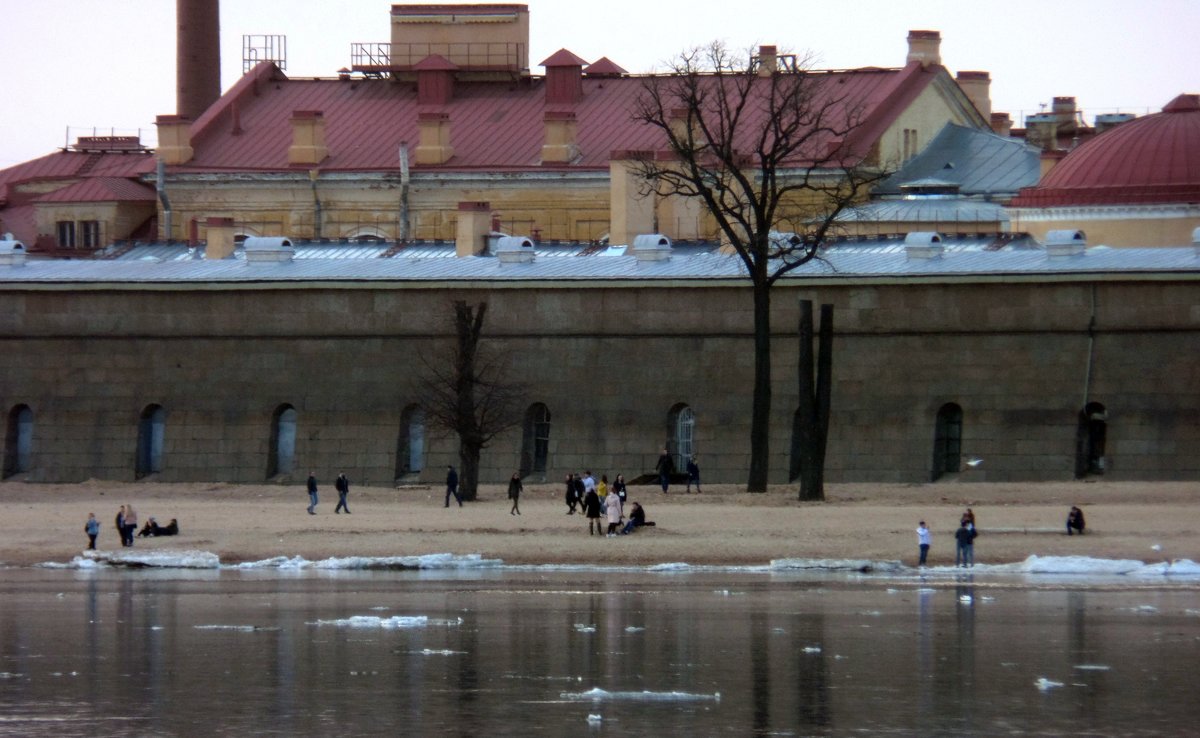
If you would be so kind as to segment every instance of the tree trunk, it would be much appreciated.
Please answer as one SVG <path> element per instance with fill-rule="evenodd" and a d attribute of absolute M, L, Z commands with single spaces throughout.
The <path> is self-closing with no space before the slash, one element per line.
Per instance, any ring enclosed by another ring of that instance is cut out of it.
<path fill-rule="evenodd" d="M 464 501 L 475 501 L 477 497 L 481 451 L 480 446 L 466 442 L 460 442 L 459 454 L 460 466 L 460 473 L 459 494 Z"/>
<path fill-rule="evenodd" d="M 754 377 L 750 439 L 750 464 L 747 492 L 766 492 L 769 474 L 769 427 L 772 399 L 771 376 L 770 315 L 770 287 L 764 278 L 754 280 Z"/>
<path fill-rule="evenodd" d="M 799 434 L 800 476 L 799 499 L 803 501 L 823 501 L 824 466 L 831 401 L 832 331 L 833 305 L 821 305 L 815 383 L 814 374 L 812 301 L 801 300 L 800 313 L 798 364 L 799 418 L 795 427 Z"/>

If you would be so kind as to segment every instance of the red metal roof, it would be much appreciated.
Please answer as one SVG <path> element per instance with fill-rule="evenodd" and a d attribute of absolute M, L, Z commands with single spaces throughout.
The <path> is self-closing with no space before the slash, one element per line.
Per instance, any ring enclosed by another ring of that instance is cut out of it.
<path fill-rule="evenodd" d="M 585 71 L 586 75 L 595 76 L 603 75 L 608 76 L 619 76 L 627 74 L 629 72 L 611 60 L 607 57 L 602 57 L 587 66 Z"/>
<path fill-rule="evenodd" d="M 1036 187 L 1023 189 L 1011 205 L 1017 207 L 1044 207 L 1078 205 L 1104 205 L 1200 202 L 1200 96 L 1182 94 L 1165 107 L 1162 112 L 1130 121 L 1107 131 L 1075 149 L 1050 171 Z"/>
<path fill-rule="evenodd" d="M 460 81 L 455 84 L 453 100 L 438 107 L 418 105 L 416 84 L 380 79 L 289 79 L 266 61 L 249 72 L 191 126 L 194 160 L 175 171 L 290 171 L 287 152 L 291 141 L 290 117 L 295 110 L 322 110 L 326 122 L 325 141 L 330 155 L 318 166 L 329 171 L 398 171 L 398 148 L 402 141 L 414 147 L 418 140 L 417 117 L 422 111 L 448 114 L 454 155 L 446 164 L 423 168 L 429 171 L 607 170 L 610 151 L 660 149 L 660 132 L 632 120 L 633 103 L 643 89 L 645 77 L 582 78 L 583 98 L 573 105 L 546 105 L 545 77 L 500 82 Z M 946 71 L 913 63 L 903 69 L 868 69 L 821 73 L 818 79 L 827 95 L 846 102 L 837 107 L 843 112 L 849 106 L 860 106 L 862 117 L 860 132 L 849 143 L 861 156 L 932 79 Z M 541 166 L 544 112 L 548 109 L 575 111 L 578 121 L 577 142 L 582 158 L 570 165 Z M 240 127 L 236 133 L 231 111 L 236 108 Z"/>
<path fill-rule="evenodd" d="M 37 198 L 37 203 L 125 202 L 153 202 L 156 196 L 155 189 L 130 179 L 111 177 L 90 177 Z"/>

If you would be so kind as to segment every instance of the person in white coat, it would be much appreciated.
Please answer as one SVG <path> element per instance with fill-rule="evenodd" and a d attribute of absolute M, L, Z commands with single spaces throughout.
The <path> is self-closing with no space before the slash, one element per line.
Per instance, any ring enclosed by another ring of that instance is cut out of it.
<path fill-rule="evenodd" d="M 605 500 L 608 523 L 607 536 L 612 537 L 616 535 L 623 516 L 622 504 L 619 496 L 614 494 L 609 494 Z"/>

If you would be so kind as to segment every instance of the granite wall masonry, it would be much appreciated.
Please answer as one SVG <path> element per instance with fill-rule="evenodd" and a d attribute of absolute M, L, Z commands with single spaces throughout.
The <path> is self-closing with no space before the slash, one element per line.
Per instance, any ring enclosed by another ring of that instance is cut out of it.
<path fill-rule="evenodd" d="M 375 484 L 395 481 L 407 431 L 405 409 L 421 403 L 425 362 L 441 360 L 451 339 L 451 301 L 489 302 L 485 340 L 505 350 L 512 378 L 528 384 L 528 403 L 543 402 L 552 412 L 547 482 L 586 468 L 631 479 L 652 471 L 659 449 L 671 440 L 671 409 L 686 404 L 695 414 L 694 445 L 708 482 L 741 483 L 746 478 L 752 368 L 749 298 L 744 288 L 693 283 L 634 288 L 601 282 L 522 284 L 520 289 L 391 283 L 331 285 L 158 285 L 148 288 L 6 286 L 0 295 L 0 412 L 28 405 L 34 417 L 32 469 L 21 477 L 34 481 L 133 480 L 140 416 L 152 403 L 166 410 L 159 481 L 267 481 L 273 416 L 285 404 L 296 409 L 295 471 L 271 479 L 298 484 L 310 467 L 329 480 L 340 469 Z M 796 334 L 800 298 L 835 305 L 834 381 L 827 478 L 831 482 L 922 482 L 930 480 L 936 416 L 947 402 L 962 407 L 962 454 L 984 460 L 958 478 L 988 481 L 1072 479 L 1082 410 L 1086 401 L 1102 403 L 1107 414 L 1106 473 L 1120 479 L 1200 479 L 1200 394 L 1198 293 L 1194 282 L 1046 279 L 1008 282 L 902 281 L 812 287 L 797 280 L 775 289 L 771 482 L 788 483 L 797 397 Z M 484 452 L 482 479 L 499 483 L 520 466 L 523 430 L 519 427 L 496 438 Z M 454 439 L 428 430 L 422 480 L 435 483 L 457 454 Z"/>

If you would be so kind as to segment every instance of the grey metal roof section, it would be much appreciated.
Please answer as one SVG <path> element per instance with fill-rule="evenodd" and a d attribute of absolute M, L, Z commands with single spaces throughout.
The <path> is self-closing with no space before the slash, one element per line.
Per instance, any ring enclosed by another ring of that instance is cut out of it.
<path fill-rule="evenodd" d="M 924 179 L 935 179 L 959 184 L 961 194 L 966 195 L 1010 199 L 1022 187 L 1036 185 L 1040 173 L 1039 150 L 1019 140 L 1000 136 L 994 133 L 947 123 L 923 151 L 901 167 L 899 171 L 874 189 L 875 196 L 901 194 L 901 185 Z"/>
<path fill-rule="evenodd" d="M 839 216 L 838 221 L 845 223 L 922 223 L 931 225 L 930 230 L 957 232 L 976 229 L 976 224 L 1008 224 L 1009 218 L 1006 209 L 997 203 L 942 195 L 918 195 L 901 199 L 875 200 L 849 210 Z"/>
<path fill-rule="evenodd" d="M 594 255 L 578 258 L 536 258 L 528 264 L 506 264 L 491 256 L 448 258 L 295 259 L 289 262 L 255 264 L 240 260 L 54 260 L 28 261 L 22 266 L 0 267 L 0 283 L 9 289 L 40 284 L 157 286 L 174 287 L 190 284 L 269 284 L 301 286 L 306 283 L 405 283 L 435 287 L 457 282 L 506 283 L 534 282 L 677 281 L 744 280 L 746 273 L 739 257 L 712 251 L 673 252 L 669 260 L 640 262 L 636 257 Z M 1117 278 L 1132 274 L 1163 273 L 1200 280 L 1200 255 L 1195 248 L 1093 248 L 1075 257 L 1053 257 L 1041 249 L 1021 248 L 992 250 L 987 239 L 950 239 L 940 258 L 918 259 L 908 257 L 899 238 L 837 244 L 823 251 L 820 258 L 798 267 L 786 278 L 790 281 L 811 278 L 842 280 L 924 277 L 934 278 L 1025 277 L 1040 275 L 1110 275 Z"/>

